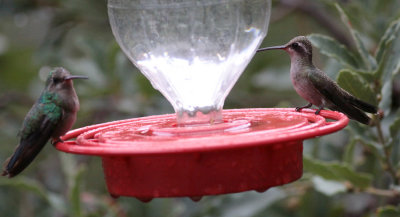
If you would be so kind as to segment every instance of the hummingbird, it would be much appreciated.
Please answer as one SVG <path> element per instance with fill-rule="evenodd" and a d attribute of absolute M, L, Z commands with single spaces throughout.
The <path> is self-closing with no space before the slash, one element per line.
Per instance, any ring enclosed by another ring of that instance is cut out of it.
<path fill-rule="evenodd" d="M 61 67 L 57 67 L 52 70 L 47 77 L 45 87 L 40 96 L 25 117 L 19 135 L 20 139 L 19 144 L 16 148 L 12 156 L 7 159 L 4 164 L 3 176 L 14 177 L 24 170 L 34 159 L 42 149 L 47 142 L 52 138 L 52 144 L 62 141 L 60 137 L 64 135 L 72 126 L 76 119 L 76 115 L 79 108 L 79 101 L 73 86 L 73 79 L 86 79 L 89 77 L 83 76 L 77 76 L 71 75 L 69 71 Z"/>
<path fill-rule="evenodd" d="M 365 112 L 374 114 L 377 113 L 378 108 L 357 98 L 342 88 L 322 71 L 314 66 L 312 59 L 312 43 L 304 36 L 297 36 L 284 45 L 280 46 L 276 46 L 258 49 L 257 52 L 279 49 L 284 50 L 290 55 L 291 62 L 290 73 L 291 80 L 295 90 L 304 99 L 309 102 L 306 106 L 296 107 L 295 110 L 299 112 L 304 108 L 310 108 L 313 104 L 319 108 L 314 113 L 318 115 L 322 109 L 327 108 L 344 113 L 350 118 L 366 125 L 371 125 L 371 118 L 366 115 Z"/>

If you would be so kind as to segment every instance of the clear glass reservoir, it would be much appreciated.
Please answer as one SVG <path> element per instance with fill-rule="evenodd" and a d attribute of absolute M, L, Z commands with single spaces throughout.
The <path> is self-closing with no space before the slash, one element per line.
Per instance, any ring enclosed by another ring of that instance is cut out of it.
<path fill-rule="evenodd" d="M 270 0 L 108 0 L 108 7 L 109 18 L 114 35 L 121 48 L 129 58 L 151 82 L 154 88 L 158 90 L 169 100 L 177 114 L 177 120 L 179 124 L 218 123 L 222 121 L 221 111 L 226 97 L 261 43 L 267 32 L 270 14 Z"/>

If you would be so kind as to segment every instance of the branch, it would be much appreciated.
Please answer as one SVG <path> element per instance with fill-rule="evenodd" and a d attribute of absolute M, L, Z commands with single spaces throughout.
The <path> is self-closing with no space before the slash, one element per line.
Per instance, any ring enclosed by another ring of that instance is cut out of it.
<path fill-rule="evenodd" d="M 337 23 L 335 18 L 329 15 L 329 13 L 325 10 L 319 4 L 314 1 L 304 0 L 280 0 L 280 3 L 285 6 L 288 7 L 300 10 L 300 11 L 309 16 L 313 17 L 315 21 L 328 30 L 333 36 L 335 38 L 343 44 L 349 47 L 354 47 L 351 39 L 349 35 L 345 33 L 341 27 Z"/>
<path fill-rule="evenodd" d="M 382 130 L 381 125 L 379 118 L 377 118 L 376 121 L 376 125 L 379 143 L 380 143 L 383 149 L 384 153 L 384 160 L 387 166 L 387 167 L 383 169 L 387 170 L 390 173 L 396 185 L 399 184 L 399 181 L 394 167 L 391 161 L 391 154 L 388 146 L 386 145 L 384 137 Z"/>
<path fill-rule="evenodd" d="M 392 198 L 400 196 L 399 192 L 398 192 L 394 190 L 390 190 L 374 188 L 375 187 L 370 187 L 366 189 L 365 188 L 365 192 L 369 193 L 373 195 L 380 196 L 388 197 Z"/>

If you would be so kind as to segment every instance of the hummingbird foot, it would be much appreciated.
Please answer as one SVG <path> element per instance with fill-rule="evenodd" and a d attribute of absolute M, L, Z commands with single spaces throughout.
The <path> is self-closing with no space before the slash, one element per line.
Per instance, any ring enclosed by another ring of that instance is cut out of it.
<path fill-rule="evenodd" d="M 56 139 L 53 139 L 51 142 L 51 143 L 53 146 L 59 142 L 63 143 L 65 141 L 61 139 L 61 137 L 60 137 Z"/>
<path fill-rule="evenodd" d="M 9 172 L 5 170 L 5 171 L 2 172 L 1 176 L 8 176 L 6 177 L 10 178 L 10 176 Z"/>
<path fill-rule="evenodd" d="M 297 112 L 302 112 L 300 111 L 304 108 L 310 108 L 312 105 L 312 103 L 308 103 L 307 105 L 299 107 L 296 107 L 295 110 Z"/>
<path fill-rule="evenodd" d="M 322 106 L 318 108 L 318 110 L 314 113 L 317 115 L 319 115 L 320 111 L 323 110 L 324 107 Z"/>

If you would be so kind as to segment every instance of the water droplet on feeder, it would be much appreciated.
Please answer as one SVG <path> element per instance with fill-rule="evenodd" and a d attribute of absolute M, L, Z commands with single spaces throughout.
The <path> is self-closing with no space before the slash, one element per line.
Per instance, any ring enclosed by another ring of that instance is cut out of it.
<path fill-rule="evenodd" d="M 150 202 L 153 198 L 140 197 L 136 197 L 137 199 L 145 203 Z"/>
<path fill-rule="evenodd" d="M 117 199 L 121 196 L 118 195 L 110 194 L 111 197 L 115 199 Z"/>
<path fill-rule="evenodd" d="M 263 188 L 255 190 L 260 193 L 262 193 L 268 190 L 270 188 Z"/>
<path fill-rule="evenodd" d="M 202 198 L 202 196 L 197 196 L 193 197 L 190 197 L 191 200 L 195 202 L 197 202 L 201 200 Z"/>

